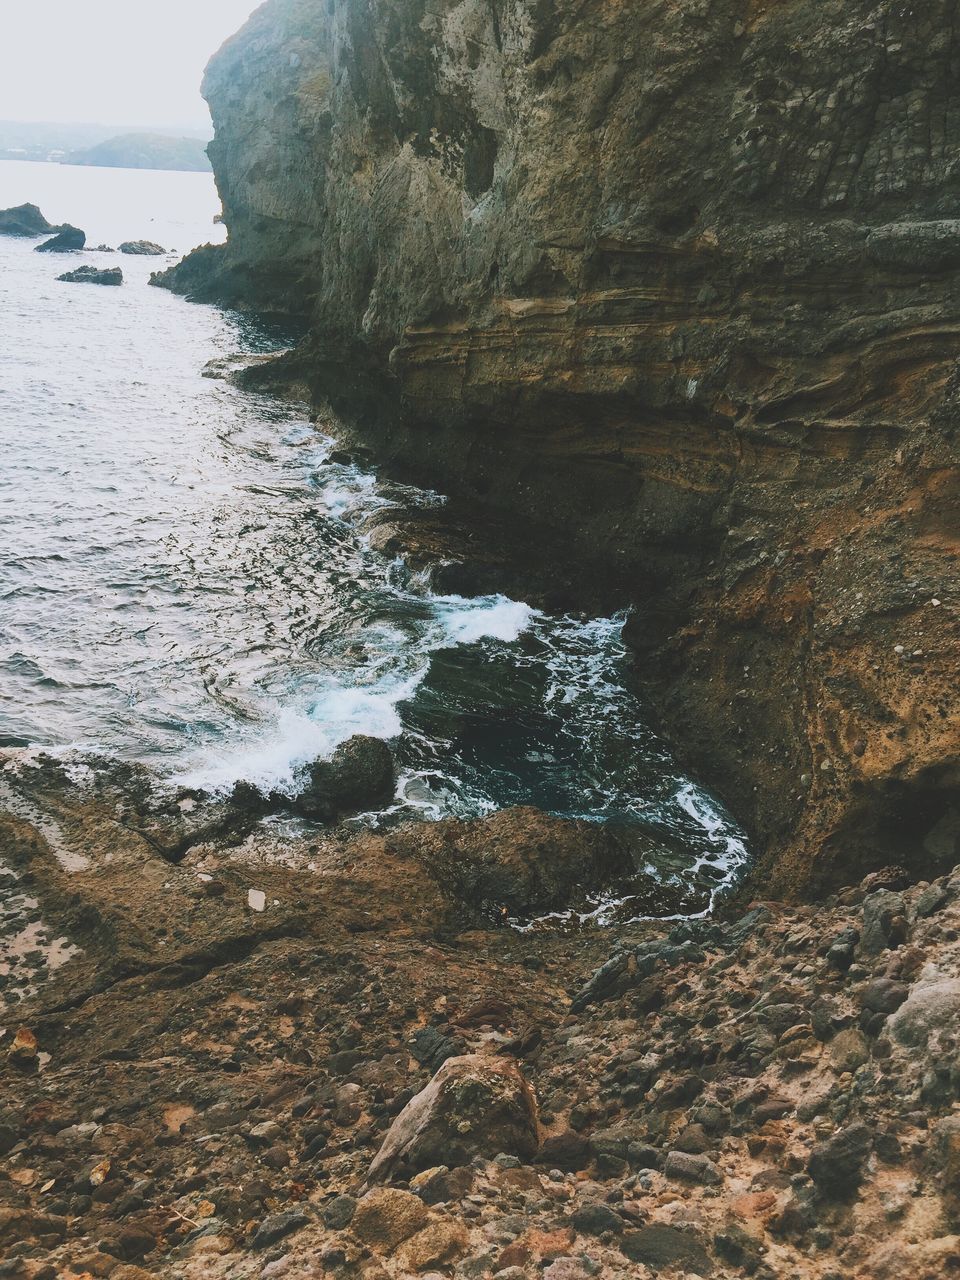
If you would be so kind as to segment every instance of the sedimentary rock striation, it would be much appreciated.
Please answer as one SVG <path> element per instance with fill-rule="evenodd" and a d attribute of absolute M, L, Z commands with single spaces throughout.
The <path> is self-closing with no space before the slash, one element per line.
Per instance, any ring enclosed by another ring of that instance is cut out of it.
<path fill-rule="evenodd" d="M 555 0 L 269 0 L 211 62 L 204 85 L 217 129 L 211 152 L 230 234 L 226 247 L 200 249 L 163 281 L 185 293 L 308 317 L 311 333 L 293 362 L 351 439 L 373 445 L 391 465 L 526 523 L 585 569 L 592 591 L 639 605 L 631 630 L 651 697 L 677 741 L 755 833 L 774 889 L 813 891 L 896 858 L 930 873 L 957 860 L 960 731 L 955 700 L 960 300 L 960 87 L 955 0 L 780 0 Z"/>

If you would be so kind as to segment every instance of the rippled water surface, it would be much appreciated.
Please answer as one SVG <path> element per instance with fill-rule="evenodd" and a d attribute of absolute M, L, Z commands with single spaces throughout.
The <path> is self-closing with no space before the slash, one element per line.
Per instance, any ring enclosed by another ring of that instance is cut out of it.
<path fill-rule="evenodd" d="M 298 767 L 358 731 L 391 738 L 402 769 L 393 814 L 476 814 L 527 802 L 561 814 L 648 824 L 672 838 L 661 875 L 717 885 L 746 857 L 740 835 L 716 804 L 682 775 L 647 728 L 631 687 L 617 619 L 551 618 L 506 597 L 442 597 L 367 545 L 365 524 L 384 507 L 441 501 L 331 460 L 331 446 L 296 409 L 201 375 L 208 361 L 281 347 L 289 338 L 213 308 L 193 305 L 146 284 L 158 260 L 97 254 L 36 255 L 33 241 L 0 240 L 0 743 L 87 748 L 148 762 L 175 779 L 215 789 L 241 778 L 292 791 Z M 147 237 L 180 252 L 221 232 L 211 224 L 218 204 L 210 177 L 0 163 L 0 208 L 31 200 L 52 220 L 82 225 L 91 244 Z M 61 284 L 55 277 L 80 261 L 123 266 L 123 289 Z"/>

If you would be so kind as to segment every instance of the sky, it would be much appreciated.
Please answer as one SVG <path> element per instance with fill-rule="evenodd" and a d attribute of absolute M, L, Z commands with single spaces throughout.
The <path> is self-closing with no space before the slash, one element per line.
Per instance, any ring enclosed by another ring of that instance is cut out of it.
<path fill-rule="evenodd" d="M 209 125 L 209 114 L 198 90 L 203 70 L 212 53 L 243 24 L 260 0 L 109 0 L 0 0 L 0 120 L 203 127 Z"/>

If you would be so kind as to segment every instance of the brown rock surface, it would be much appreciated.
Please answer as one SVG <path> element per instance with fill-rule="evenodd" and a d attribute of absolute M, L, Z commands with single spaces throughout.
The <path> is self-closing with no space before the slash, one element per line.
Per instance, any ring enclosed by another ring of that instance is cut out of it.
<path fill-rule="evenodd" d="M 279 843 L 268 827 L 191 846 L 176 863 L 117 819 L 132 812 L 156 835 L 163 809 L 140 774 L 118 770 L 78 783 L 50 763 L 9 753 L 0 818 L 3 856 L 35 897 L 38 914 L 63 941 L 57 963 L 34 971 L 30 990 L 0 989 L 0 1241 L 13 1275 L 110 1274 L 186 1280 L 234 1280 L 244 1274 L 305 1280 L 508 1271 L 511 1280 L 635 1279 L 641 1266 L 732 1279 L 774 1277 L 939 1280 L 954 1266 L 959 1220 L 954 1009 L 960 970 L 960 869 L 930 884 L 896 885 L 898 929 L 878 951 L 864 943 L 890 892 L 869 879 L 814 907 L 765 904 L 736 919 L 634 922 L 611 930 L 497 929 L 438 887 L 415 858 L 392 858 L 382 836 L 332 831 Z M 403 1151 L 408 1130 L 436 1139 L 428 1172 L 404 1185 L 365 1187 L 369 1173 Z M 33 1072 L 6 1062 L 17 1027 L 33 1029 L 39 1047 Z M 520 1143 L 503 1129 L 505 1096 L 518 1104 Z M 216 871 L 222 895 L 196 894 L 197 877 Z M 426 1062 L 456 1043 L 462 1049 L 435 1074 Z M 264 891 L 264 912 L 246 910 L 249 888 Z M 843 968 L 830 958 L 839 938 L 852 954 Z M 529 1089 L 539 1100 L 539 1134 L 534 1134 Z"/>
<path fill-rule="evenodd" d="M 932 874 L 957 861 L 960 737 L 957 701 L 958 334 L 960 245 L 954 148 L 958 102 L 954 0 L 905 7 L 899 0 L 802 0 L 763 7 L 737 0 L 448 2 L 432 9 L 404 0 L 270 0 L 211 62 L 205 84 L 217 131 L 211 151 L 231 240 L 185 262 L 165 283 L 196 295 L 308 314 L 313 329 L 287 373 L 340 415 L 334 429 L 412 474 L 524 526 L 522 577 L 584 601 L 633 602 L 640 671 L 666 724 L 699 771 L 721 792 L 764 850 L 762 883 L 784 893 L 828 888 L 895 859 Z"/>

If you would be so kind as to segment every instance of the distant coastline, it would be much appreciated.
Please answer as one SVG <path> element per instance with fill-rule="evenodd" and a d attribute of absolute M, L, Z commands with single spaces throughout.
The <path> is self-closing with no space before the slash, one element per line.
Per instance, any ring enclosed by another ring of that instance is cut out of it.
<path fill-rule="evenodd" d="M 205 153 L 210 130 L 157 128 L 135 129 L 112 126 L 0 121 L 0 159 L 100 167 L 153 169 L 177 171 L 210 172 L 210 163 Z"/>

